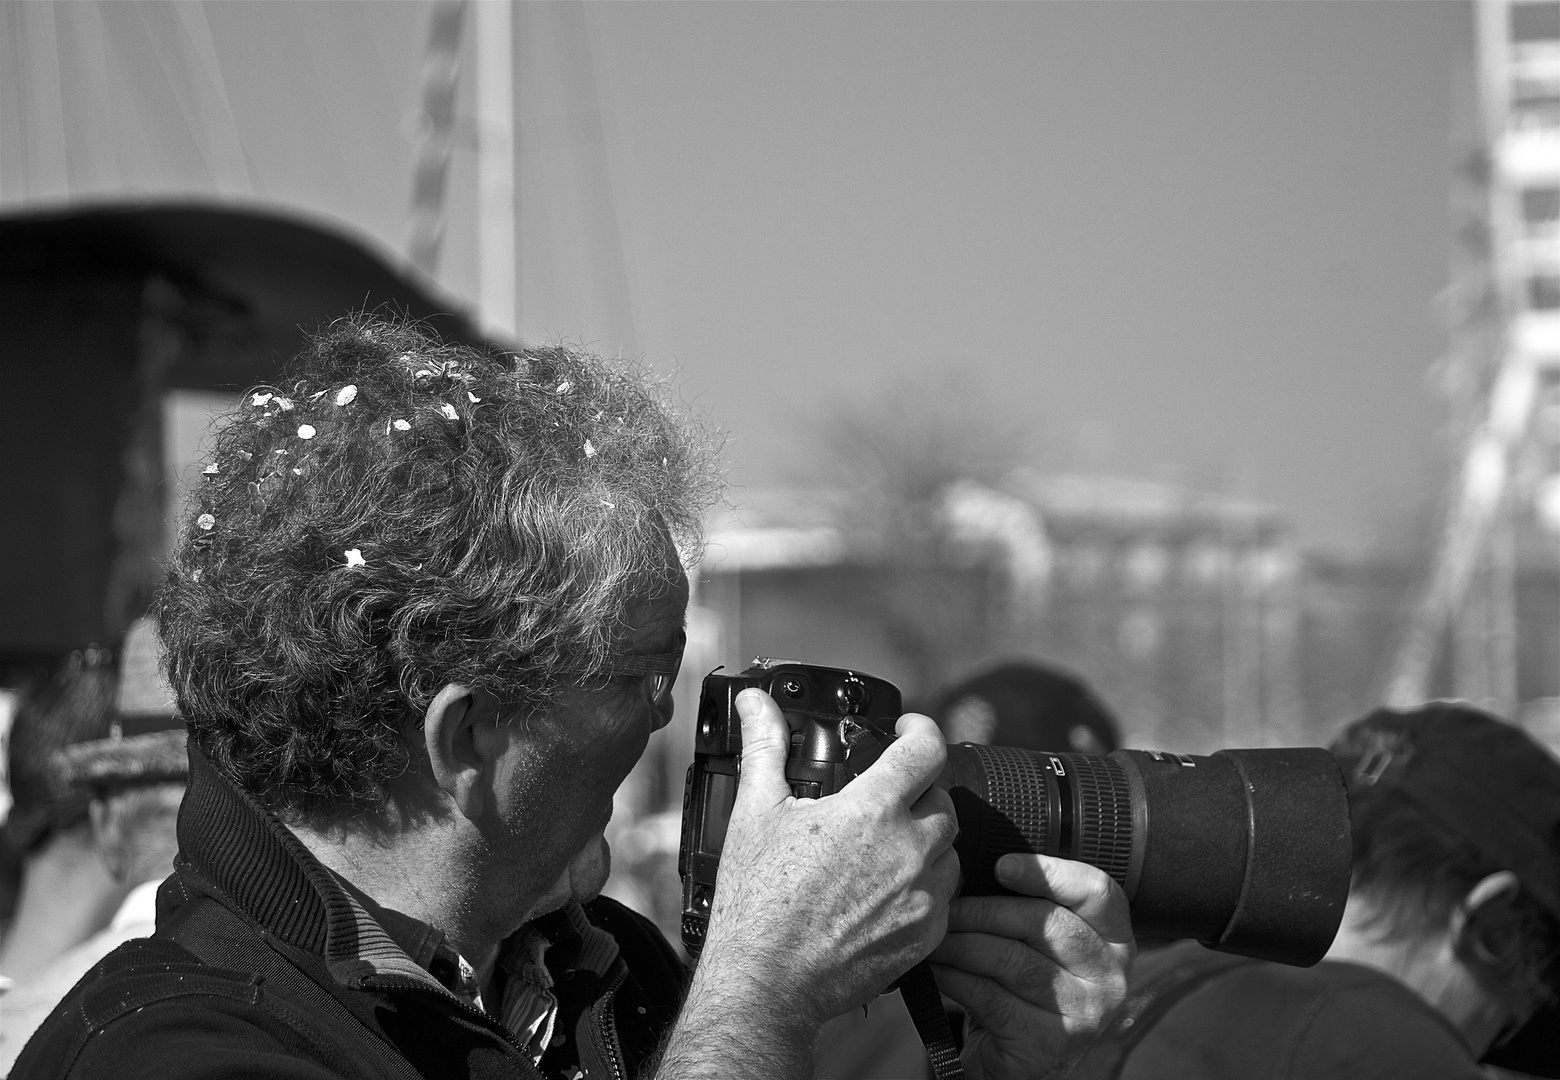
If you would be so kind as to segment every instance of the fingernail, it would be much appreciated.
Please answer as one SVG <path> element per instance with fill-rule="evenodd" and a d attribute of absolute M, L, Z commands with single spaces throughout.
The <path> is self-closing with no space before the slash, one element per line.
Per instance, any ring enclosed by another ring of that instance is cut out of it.
<path fill-rule="evenodd" d="M 1020 881 L 1023 877 L 1022 868 L 1023 864 L 1019 856 L 1012 854 L 1008 854 L 1001 857 L 995 865 L 995 875 L 999 882 L 1006 884 L 1012 884 Z"/>
<path fill-rule="evenodd" d="M 757 715 L 762 707 L 760 696 L 760 691 L 750 688 L 739 693 L 735 699 L 735 707 L 741 719 L 750 719 Z"/>

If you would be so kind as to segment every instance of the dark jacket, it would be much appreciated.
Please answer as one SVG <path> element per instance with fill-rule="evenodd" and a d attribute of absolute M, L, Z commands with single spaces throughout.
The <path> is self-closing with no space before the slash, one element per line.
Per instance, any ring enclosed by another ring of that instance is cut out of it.
<path fill-rule="evenodd" d="M 608 898 L 571 906 L 534 924 L 552 943 L 545 958 L 559 1003 L 557 1034 L 538 1067 L 502 1024 L 462 1000 L 409 955 L 403 924 L 399 940 L 384 928 L 394 919 L 411 920 L 379 909 L 341 884 L 280 822 L 221 776 L 192 749 L 191 780 L 179 819 L 180 856 L 159 893 L 157 934 L 120 947 L 77 984 L 23 1050 L 10 1076 L 17 1080 L 63 1077 L 176 1080 L 202 1078 L 448 1077 L 461 1080 L 502 1077 L 628 1080 L 649 1063 L 679 1009 L 687 971 L 654 925 Z"/>
<path fill-rule="evenodd" d="M 1280 1080 L 1484 1080 L 1485 1075 L 1462 1037 L 1441 1014 L 1400 981 L 1375 970 L 1352 963 L 1325 961 L 1306 969 L 1213 953 L 1191 941 L 1141 954 L 1132 971 L 1127 1000 L 1073 1074 L 1079 1080 L 1247 1080 L 1258 1077 Z"/>

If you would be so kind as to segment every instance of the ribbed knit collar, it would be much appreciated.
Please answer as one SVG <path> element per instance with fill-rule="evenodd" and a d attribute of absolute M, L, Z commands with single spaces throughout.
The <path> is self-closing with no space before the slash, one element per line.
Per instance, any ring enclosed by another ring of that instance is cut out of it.
<path fill-rule="evenodd" d="M 281 940 L 324 958 L 333 977 L 342 985 L 357 988 L 379 976 L 400 976 L 446 994 L 449 989 L 416 961 L 402 945 L 411 945 L 403 926 L 400 944 L 368 908 L 385 917 L 385 910 L 359 902 L 283 823 L 223 775 L 190 743 L 190 783 L 178 817 L 179 858 L 230 903 Z M 547 965 L 554 970 L 584 969 L 602 976 L 619 954 L 612 936 L 591 925 L 579 904 L 572 903 L 535 923 L 538 929 L 556 944 Z"/>
<path fill-rule="evenodd" d="M 322 957 L 334 978 L 343 985 L 357 988 L 373 976 L 396 975 L 446 993 L 443 985 L 405 953 L 379 924 L 279 819 L 219 773 L 191 743 L 190 748 L 190 782 L 177 822 L 181 859 L 242 912 L 287 943 Z"/>

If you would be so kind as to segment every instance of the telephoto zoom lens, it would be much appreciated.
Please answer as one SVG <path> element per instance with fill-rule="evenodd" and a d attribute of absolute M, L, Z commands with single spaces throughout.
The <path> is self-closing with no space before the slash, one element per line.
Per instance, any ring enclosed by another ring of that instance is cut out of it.
<path fill-rule="evenodd" d="M 957 841 L 965 896 L 1006 893 L 993 876 L 996 860 L 1010 852 L 1039 853 L 1083 861 L 1103 869 L 1123 887 L 1131 907 L 1134 932 L 1141 938 L 1193 938 L 1220 950 L 1301 966 L 1317 963 L 1327 951 L 1340 923 L 1350 881 L 1350 822 L 1342 772 L 1329 751 L 1312 748 L 1221 750 L 1208 757 L 1123 749 L 1106 756 L 1031 751 L 966 743 L 948 747 L 948 766 L 940 782 L 950 789 L 961 829 Z"/>

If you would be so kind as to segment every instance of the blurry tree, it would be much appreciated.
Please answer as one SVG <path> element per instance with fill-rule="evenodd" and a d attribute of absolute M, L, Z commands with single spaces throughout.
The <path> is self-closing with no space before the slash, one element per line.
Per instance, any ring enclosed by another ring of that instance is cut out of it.
<path fill-rule="evenodd" d="M 851 494 L 862 524 L 880 528 L 890 525 L 914 526 L 950 483 L 963 478 L 995 486 L 1017 465 L 1033 464 L 1044 455 L 1043 421 L 1030 400 L 1009 395 L 983 376 L 951 364 L 899 372 L 891 380 L 862 388 L 856 395 L 838 395 L 812 413 L 810 458 L 802 460 L 803 480 L 842 488 Z"/>
<path fill-rule="evenodd" d="M 1031 399 L 1015 397 L 979 375 L 951 364 L 902 372 L 853 396 L 838 395 L 813 413 L 797 480 L 812 490 L 833 492 L 840 498 L 840 525 L 846 530 L 853 559 L 863 567 L 860 601 L 881 626 L 887 642 L 905 661 L 916 680 L 903 688 L 911 699 L 927 693 L 971 663 L 991 654 L 1021 651 L 1030 643 L 1010 639 L 1006 567 L 969 545 L 948 513 L 948 497 L 955 484 L 973 482 L 995 490 L 1015 467 L 1035 464 L 1045 456 L 1044 423 Z"/>

